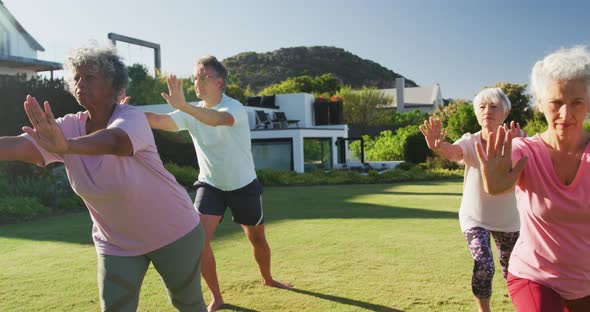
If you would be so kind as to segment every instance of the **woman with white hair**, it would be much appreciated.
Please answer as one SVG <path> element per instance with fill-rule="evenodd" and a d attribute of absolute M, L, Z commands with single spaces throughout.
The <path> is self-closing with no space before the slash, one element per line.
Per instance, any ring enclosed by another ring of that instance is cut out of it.
<path fill-rule="evenodd" d="M 481 179 L 481 172 L 475 149 L 475 143 L 486 143 L 497 128 L 501 127 L 511 108 L 511 102 L 500 88 L 488 88 L 481 91 L 473 101 L 474 111 L 482 130 L 474 134 L 467 133 L 453 144 L 445 142 L 445 133 L 440 120 L 430 119 L 424 122 L 420 127 L 430 149 L 437 154 L 452 161 L 463 162 L 465 166 L 465 170 L 463 194 L 459 215 L 461 230 L 466 240 L 474 262 L 472 278 L 472 291 L 479 311 L 490 311 L 490 299 L 492 291 L 492 282 L 495 270 L 490 236 L 493 236 L 498 252 L 499 261 L 502 268 L 503 277 L 506 278 L 509 259 L 513 247 L 519 235 L 519 222 L 515 198 L 513 192 L 497 196 L 491 196 L 484 191 Z M 510 127 L 515 134 L 520 135 L 520 126 L 513 122 Z"/>
<path fill-rule="evenodd" d="M 557 50 L 534 65 L 531 77 L 531 92 L 535 100 L 534 105 L 543 113 L 548 124 L 547 131 L 529 138 L 511 139 L 512 135 L 499 128 L 496 143 L 491 137 L 487 145 L 481 144 L 477 149 L 485 190 L 491 194 L 502 194 L 516 189 L 517 206 L 521 222 L 521 234 L 514 248 L 510 261 L 508 280 L 508 288 L 513 303 L 517 311 L 590 311 L 590 133 L 584 130 L 583 123 L 590 109 L 590 51 L 584 47 Z"/>
<path fill-rule="evenodd" d="M 66 63 L 65 69 L 71 76 L 68 80 L 70 91 L 85 111 L 55 119 L 47 101 L 43 111 L 34 97 L 26 96 L 25 110 L 33 127 L 22 127 L 26 134 L 14 137 L 0 137 L 0 160 L 15 160 L 43 165 L 55 162 L 63 162 L 73 189 L 84 200 L 93 222 L 92 235 L 98 257 L 98 278 L 100 302 L 103 311 L 136 311 L 138 303 L 140 287 L 151 262 L 161 276 L 173 305 L 180 311 L 206 311 L 200 284 L 200 261 L 204 240 L 204 232 L 199 217 L 186 191 L 164 167 L 157 151 L 152 133 L 144 113 L 133 106 L 116 104 L 116 99 L 123 91 L 128 82 L 127 68 L 112 48 L 87 47 L 75 50 Z"/>

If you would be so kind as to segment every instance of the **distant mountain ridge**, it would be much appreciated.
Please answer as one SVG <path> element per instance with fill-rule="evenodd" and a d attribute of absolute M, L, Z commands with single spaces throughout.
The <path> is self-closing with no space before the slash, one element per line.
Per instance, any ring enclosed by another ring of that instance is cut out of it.
<path fill-rule="evenodd" d="M 257 92 L 270 85 L 278 83 L 292 77 L 307 75 L 314 77 L 327 73 L 331 73 L 340 79 L 345 84 L 357 88 L 364 86 L 371 86 L 379 88 L 395 88 L 395 78 L 404 77 L 406 87 L 417 87 L 417 83 L 405 77 L 370 60 L 363 59 L 341 48 L 322 46 L 314 46 L 312 47 L 301 47 L 283 48 L 267 53 L 245 52 L 224 59 L 223 63 L 239 85 L 243 88 L 249 86 L 253 91 Z"/>

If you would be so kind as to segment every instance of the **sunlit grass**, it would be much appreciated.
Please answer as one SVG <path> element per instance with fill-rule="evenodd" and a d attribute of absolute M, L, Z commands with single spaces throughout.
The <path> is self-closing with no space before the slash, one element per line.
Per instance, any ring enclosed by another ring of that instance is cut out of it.
<path fill-rule="evenodd" d="M 263 197 L 268 239 L 273 249 L 273 275 L 279 280 L 292 282 L 297 288 L 291 292 L 261 286 L 250 246 L 238 226 L 232 223 L 229 214 L 222 223 L 214 240 L 219 276 L 228 311 L 475 311 L 470 286 L 472 262 L 460 231 L 457 215 L 462 190 L 460 182 L 429 182 L 388 185 L 348 185 L 301 187 L 267 187 Z M 95 311 L 99 309 L 96 277 L 96 256 L 90 238 L 90 222 L 86 213 L 51 218 L 23 224 L 0 227 L 0 311 Z M 140 311 L 173 311 L 157 273 L 150 267 L 141 292 Z M 493 311 L 513 311 L 500 272 L 497 268 L 492 301 Z M 204 285 L 206 301 L 209 295 Z"/>

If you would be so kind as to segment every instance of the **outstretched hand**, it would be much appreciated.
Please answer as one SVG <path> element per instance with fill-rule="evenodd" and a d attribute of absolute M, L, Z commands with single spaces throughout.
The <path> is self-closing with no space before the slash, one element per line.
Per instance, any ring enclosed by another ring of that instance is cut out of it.
<path fill-rule="evenodd" d="M 527 160 L 526 156 L 522 158 L 513 166 L 511 157 L 512 151 L 512 142 L 513 132 L 520 131 L 520 128 L 516 129 L 513 124 L 508 132 L 506 126 L 500 126 L 496 133 L 490 133 L 485 151 L 480 143 L 476 143 L 476 150 L 481 170 L 484 188 L 488 194 L 500 194 L 512 188 L 516 183 L 518 178 L 523 170 Z"/>
<path fill-rule="evenodd" d="M 33 127 L 33 128 L 25 126 L 21 129 L 35 140 L 37 144 L 49 152 L 61 154 L 66 153 L 69 147 L 66 139 L 61 129 L 58 125 L 52 112 L 49 102 L 44 101 L 44 112 L 35 98 L 28 95 L 24 104 L 25 111 Z"/>
<path fill-rule="evenodd" d="M 527 137 L 527 131 L 521 129 L 520 124 L 514 121 L 510 121 L 510 126 L 504 123 L 503 126 L 505 132 L 510 132 L 512 137 L 512 138 L 521 137 Z"/>
<path fill-rule="evenodd" d="M 169 93 L 162 92 L 161 95 L 168 103 L 170 105 L 176 109 L 182 110 L 183 108 L 187 106 L 182 86 L 182 81 L 174 75 L 170 75 L 166 80 L 169 91 Z"/>
<path fill-rule="evenodd" d="M 131 97 L 132 96 L 127 96 L 125 91 L 122 92 L 122 93 L 117 99 L 119 103 L 119 104 L 128 105 L 130 103 Z"/>
<path fill-rule="evenodd" d="M 430 117 L 429 119 L 424 121 L 424 124 L 419 126 L 420 130 L 424 136 L 428 146 L 431 150 L 435 151 L 439 149 L 442 145 L 445 139 L 446 134 L 442 126 L 441 120 Z"/>

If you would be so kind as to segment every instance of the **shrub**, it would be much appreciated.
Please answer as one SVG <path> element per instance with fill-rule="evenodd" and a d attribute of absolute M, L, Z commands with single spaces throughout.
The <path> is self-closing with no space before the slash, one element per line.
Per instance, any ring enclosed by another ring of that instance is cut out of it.
<path fill-rule="evenodd" d="M 17 221 L 23 221 L 30 220 L 36 217 L 49 214 L 49 209 L 42 204 L 35 198 L 32 197 L 11 196 L 0 198 L 0 223 L 9 223 Z"/>
<path fill-rule="evenodd" d="M 408 162 L 417 163 L 421 163 L 426 161 L 428 156 L 433 155 L 428 147 L 424 137 L 422 133 L 418 129 L 418 131 L 412 133 L 406 137 L 405 143 L 403 147 L 403 159 Z"/>
<path fill-rule="evenodd" d="M 164 166 L 176 179 L 178 183 L 186 187 L 192 186 L 194 182 L 198 179 L 198 171 L 194 167 L 188 166 L 180 166 L 174 163 L 166 163 Z"/>
<path fill-rule="evenodd" d="M 431 156 L 433 157 L 428 157 L 426 161 L 425 162 L 420 164 L 420 167 L 426 170 L 439 169 L 443 169 L 456 170 L 461 168 L 461 166 L 456 162 L 443 158 L 439 156 Z"/>
<path fill-rule="evenodd" d="M 543 114 L 539 112 L 535 112 L 532 119 L 528 121 L 526 125 L 526 126 L 522 129 L 526 131 L 528 136 L 533 136 L 538 133 L 545 132 L 548 126 L 547 123 Z"/>
<path fill-rule="evenodd" d="M 415 167 L 416 165 L 415 163 L 409 162 L 406 161 L 399 164 L 395 167 L 395 169 L 404 170 L 406 171 L 411 169 Z"/>

